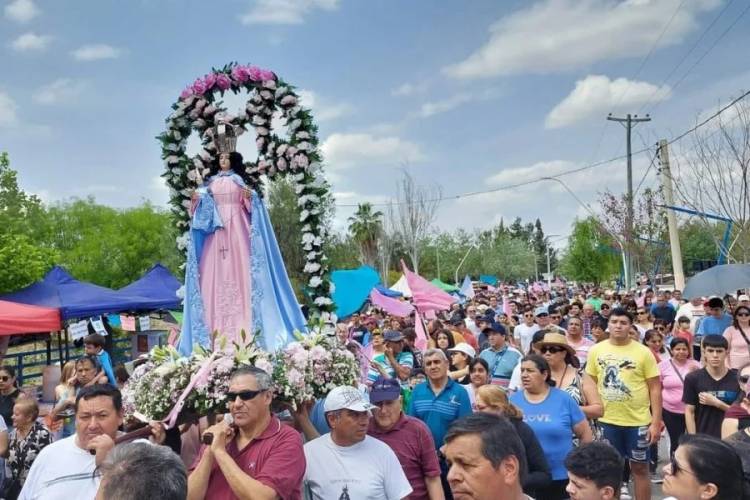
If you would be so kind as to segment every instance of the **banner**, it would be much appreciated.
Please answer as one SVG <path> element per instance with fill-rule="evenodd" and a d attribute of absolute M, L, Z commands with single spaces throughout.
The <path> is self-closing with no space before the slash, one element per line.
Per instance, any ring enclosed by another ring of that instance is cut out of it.
<path fill-rule="evenodd" d="M 125 331 L 136 331 L 135 317 L 122 315 L 120 317 L 121 328 Z"/>
<path fill-rule="evenodd" d="M 97 316 L 99 317 L 91 318 L 91 322 L 92 326 L 97 334 L 104 336 L 107 336 L 108 334 L 104 326 L 101 316 Z"/>
<path fill-rule="evenodd" d="M 73 323 L 68 326 L 68 332 L 72 340 L 82 339 L 88 335 L 88 321 L 83 320 L 76 323 Z"/>
<path fill-rule="evenodd" d="M 144 331 L 148 331 L 151 329 L 150 320 L 150 316 L 141 316 L 138 318 L 139 324 L 139 330 L 143 332 Z"/>

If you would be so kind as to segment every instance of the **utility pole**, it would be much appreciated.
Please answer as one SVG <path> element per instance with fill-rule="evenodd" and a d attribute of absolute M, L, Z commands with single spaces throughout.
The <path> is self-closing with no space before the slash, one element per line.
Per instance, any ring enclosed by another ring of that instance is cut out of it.
<path fill-rule="evenodd" d="M 628 245 L 628 256 L 627 254 L 628 267 L 631 272 L 626 274 L 627 277 L 626 288 L 630 289 L 633 285 L 632 281 L 634 276 L 631 253 L 634 240 L 633 228 L 634 218 L 633 204 L 634 200 L 632 170 L 632 157 L 631 138 L 632 128 L 640 122 L 647 122 L 651 120 L 648 114 L 644 117 L 639 117 L 636 115 L 627 114 L 626 117 L 614 117 L 611 112 L 606 120 L 618 122 L 626 128 L 627 167 L 627 197 L 626 234 L 626 241 Z"/>
<path fill-rule="evenodd" d="M 685 285 L 685 277 L 683 267 L 680 243 L 676 216 L 673 210 L 667 209 L 666 211 L 670 241 L 672 264 L 676 289 L 683 290 Z M 659 157 L 661 166 L 660 170 L 666 205 L 669 206 L 674 206 L 673 191 L 673 179 L 671 174 L 669 157 L 668 144 L 667 140 L 661 140 L 659 143 Z"/>

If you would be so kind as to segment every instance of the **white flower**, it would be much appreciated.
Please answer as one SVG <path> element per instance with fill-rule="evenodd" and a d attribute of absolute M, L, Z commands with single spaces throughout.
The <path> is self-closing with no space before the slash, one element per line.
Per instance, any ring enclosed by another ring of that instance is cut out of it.
<path fill-rule="evenodd" d="M 199 118 L 193 122 L 193 124 L 196 128 L 200 129 L 204 129 L 206 126 L 206 122 L 204 119 L 200 118 Z M 212 133 L 212 132 L 213 131 L 209 132 Z"/>
<path fill-rule="evenodd" d="M 311 288 L 316 288 L 320 285 L 322 284 L 323 280 L 318 276 L 313 276 L 310 280 L 308 284 Z"/>
<path fill-rule="evenodd" d="M 308 223 L 301 228 L 302 233 L 309 232 L 312 230 L 310 225 Z"/>
<path fill-rule="evenodd" d="M 165 149 L 169 151 L 178 152 L 179 152 L 180 149 L 178 144 L 172 143 L 171 143 L 167 145 Z"/>
<path fill-rule="evenodd" d="M 308 210 L 302 210 L 300 214 L 300 219 L 299 217 L 300 222 L 304 222 L 309 216 L 310 214 Z"/>
<path fill-rule="evenodd" d="M 296 104 L 297 102 L 297 98 L 293 95 L 289 94 L 284 97 L 280 100 L 280 105 L 285 106 L 292 106 Z"/>
<path fill-rule="evenodd" d="M 302 184 L 299 184 L 295 185 L 295 193 L 298 194 L 299 194 L 304 190 L 305 186 Z"/>
<path fill-rule="evenodd" d="M 195 103 L 195 109 L 199 111 L 203 110 L 208 103 L 208 101 L 206 99 L 202 98 Z"/>
<path fill-rule="evenodd" d="M 254 125 L 265 125 L 267 124 L 267 120 L 263 117 L 259 115 L 254 115 L 251 123 Z"/>
<path fill-rule="evenodd" d="M 192 181 L 196 181 L 197 180 L 197 176 L 195 170 L 196 169 L 190 169 L 189 171 L 188 169 L 187 175 L 188 179 Z"/>
<path fill-rule="evenodd" d="M 333 303 L 331 299 L 327 297 L 317 297 L 314 301 L 315 304 L 319 306 L 331 305 Z"/>
<path fill-rule="evenodd" d="M 172 133 L 173 137 L 178 141 L 182 140 L 182 136 L 179 130 L 173 130 Z"/>
<path fill-rule="evenodd" d="M 298 131 L 295 136 L 297 138 L 295 139 L 302 140 L 308 139 L 310 138 L 310 134 L 306 131 Z"/>
<path fill-rule="evenodd" d="M 176 175 L 180 175 L 182 171 L 183 170 L 179 167 L 173 167 L 172 169 L 171 167 L 171 172 Z"/>
<path fill-rule="evenodd" d="M 199 157 L 205 162 L 210 162 L 213 158 L 213 157 L 209 152 L 204 149 L 202 149 L 198 154 Z"/>
<path fill-rule="evenodd" d="M 278 146 L 276 150 L 276 155 L 278 156 L 282 156 L 286 150 L 287 150 L 288 146 L 287 144 L 282 144 Z"/>
<path fill-rule="evenodd" d="M 282 85 L 277 88 L 275 92 L 275 98 L 279 98 L 284 95 L 289 91 L 288 87 L 284 85 Z"/>
<path fill-rule="evenodd" d="M 263 82 L 263 87 L 273 90 L 276 89 L 276 81 L 272 79 L 271 80 L 267 80 Z"/>
<path fill-rule="evenodd" d="M 321 237 L 319 236 L 317 236 L 314 241 L 313 244 L 316 246 L 320 247 L 323 243 L 323 241 Z"/>
<path fill-rule="evenodd" d="M 166 163 L 169 164 L 175 164 L 179 163 L 179 157 L 175 155 L 171 155 L 166 158 Z"/>
<path fill-rule="evenodd" d="M 181 203 L 181 205 L 185 208 L 190 208 L 191 204 L 191 200 L 183 200 Z"/>
<path fill-rule="evenodd" d="M 282 157 L 278 159 L 276 163 L 277 166 L 280 171 L 284 171 L 286 170 L 288 165 L 286 160 Z"/>
<path fill-rule="evenodd" d="M 318 272 L 322 266 L 318 263 L 312 262 L 308 262 L 304 267 L 304 272 L 309 274 Z"/>
<path fill-rule="evenodd" d="M 189 234 L 190 233 L 186 232 L 184 234 L 176 238 L 176 241 L 178 248 L 182 249 L 186 248 L 189 241 Z"/>
<path fill-rule="evenodd" d="M 316 261 L 318 253 L 314 251 L 313 251 L 306 253 L 306 260 L 309 261 Z"/>
<path fill-rule="evenodd" d="M 302 120 L 300 119 L 294 119 L 288 126 L 289 130 L 293 131 L 299 128 L 302 124 Z"/>
<path fill-rule="evenodd" d="M 203 116 L 207 117 L 215 113 L 217 110 L 216 106 L 213 105 L 213 104 L 209 104 L 203 111 Z"/>
<path fill-rule="evenodd" d="M 272 93 L 268 90 L 264 90 L 259 93 L 262 99 L 266 100 L 270 100 L 274 97 Z"/>
<path fill-rule="evenodd" d="M 265 136 L 269 134 L 269 129 L 265 127 L 256 126 L 255 129 L 256 133 L 261 136 Z"/>
<path fill-rule="evenodd" d="M 298 150 L 302 151 L 306 151 L 312 148 L 312 147 L 311 143 L 304 141 L 297 144 L 297 146 Z"/>

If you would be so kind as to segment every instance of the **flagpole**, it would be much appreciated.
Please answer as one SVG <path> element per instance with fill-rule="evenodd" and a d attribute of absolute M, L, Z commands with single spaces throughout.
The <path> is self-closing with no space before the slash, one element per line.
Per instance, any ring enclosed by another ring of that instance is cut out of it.
<path fill-rule="evenodd" d="M 458 284 L 458 273 L 461 267 L 471 251 L 475 246 L 473 243 L 469 248 L 464 256 L 458 265 L 455 271 L 455 277 L 454 275 L 456 287 Z"/>

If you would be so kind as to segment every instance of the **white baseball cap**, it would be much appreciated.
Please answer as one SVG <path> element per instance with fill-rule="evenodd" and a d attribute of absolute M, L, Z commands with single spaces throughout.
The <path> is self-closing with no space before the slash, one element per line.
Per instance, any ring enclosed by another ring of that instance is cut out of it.
<path fill-rule="evenodd" d="M 747 295 L 743 294 L 738 297 L 738 301 L 741 302 L 746 301 L 750 301 L 750 297 Z"/>
<path fill-rule="evenodd" d="M 469 357 L 473 359 L 476 355 L 476 351 L 472 346 L 465 342 L 461 342 L 457 344 L 452 348 L 448 349 L 448 352 L 459 352 L 463 353 Z"/>
<path fill-rule="evenodd" d="M 327 396 L 324 403 L 324 413 L 344 409 L 348 409 L 353 411 L 362 412 L 371 410 L 376 407 L 370 404 L 359 390 L 350 386 L 340 386 L 333 389 Z"/>

